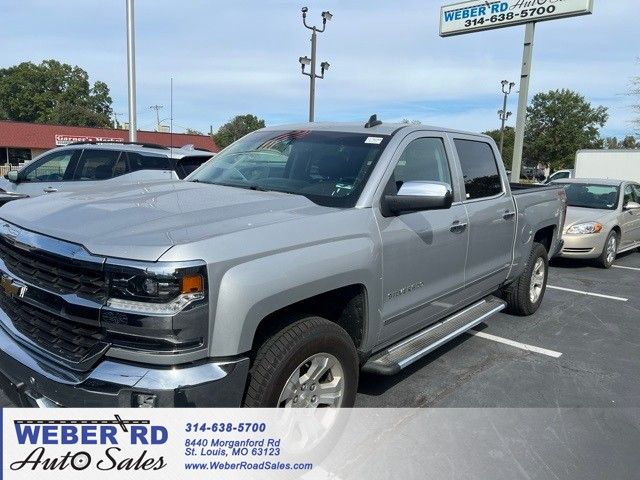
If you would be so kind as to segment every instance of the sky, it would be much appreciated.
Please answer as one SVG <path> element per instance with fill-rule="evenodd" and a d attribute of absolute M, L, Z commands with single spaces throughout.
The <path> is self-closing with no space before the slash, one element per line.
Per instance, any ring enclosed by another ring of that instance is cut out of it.
<path fill-rule="evenodd" d="M 375 112 L 383 121 L 418 120 L 425 124 L 475 131 L 499 128 L 498 109 L 502 107 L 501 79 L 519 81 L 524 25 L 447 38 L 438 37 L 440 0 L 326 0 L 309 2 L 308 22 L 321 24 L 321 11 L 330 10 L 334 16 L 318 39 L 318 60 L 332 64 L 324 79 L 317 82 L 316 121 L 365 121 Z M 170 82 L 173 77 L 173 121 L 175 132 L 190 128 L 206 132 L 211 126 L 214 130 L 237 114 L 253 113 L 271 125 L 307 121 L 309 78 L 301 75 L 298 57 L 310 54 L 310 32 L 302 24 L 300 10 L 305 1 L 265 0 L 135 0 L 138 128 L 148 130 L 155 128 L 156 115 L 151 105 L 163 105 L 161 119 L 170 117 Z M 530 93 L 568 87 L 584 95 L 592 104 L 607 106 L 611 117 L 601 133 L 606 136 L 632 134 L 633 100 L 628 94 L 632 77 L 640 75 L 640 34 L 635 23 L 638 0 L 595 0 L 594 15 L 538 23 L 536 33 Z M 87 69 L 91 81 L 102 80 L 110 86 L 114 111 L 121 122 L 127 119 L 127 86 L 125 0 L 0 0 L 0 68 L 26 61 L 38 62 L 52 58 Z M 517 86 L 509 99 L 508 110 L 514 112 L 508 123 L 514 125 L 517 102 Z"/>

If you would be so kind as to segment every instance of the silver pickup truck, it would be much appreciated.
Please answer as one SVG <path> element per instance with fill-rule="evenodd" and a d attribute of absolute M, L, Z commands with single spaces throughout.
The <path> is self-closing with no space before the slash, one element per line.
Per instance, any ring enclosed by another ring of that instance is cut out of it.
<path fill-rule="evenodd" d="M 549 259 L 560 247 L 566 204 L 564 189 L 558 186 L 510 186 L 494 142 L 487 136 L 427 126 L 382 124 L 374 116 L 365 124 L 305 124 L 259 130 L 234 143 L 183 181 L 114 187 L 91 193 L 62 193 L 9 203 L 0 209 L 0 379 L 6 392 L 20 405 L 99 407 L 237 406 L 266 407 L 348 407 L 354 404 L 360 370 L 390 376 L 504 308 L 520 316 L 535 313 L 544 296 Z"/>

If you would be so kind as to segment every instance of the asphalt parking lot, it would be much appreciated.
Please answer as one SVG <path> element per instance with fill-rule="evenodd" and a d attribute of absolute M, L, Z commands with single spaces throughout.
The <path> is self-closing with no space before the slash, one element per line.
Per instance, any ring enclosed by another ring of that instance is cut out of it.
<path fill-rule="evenodd" d="M 548 288 L 541 309 L 530 318 L 499 314 L 473 330 L 479 334 L 465 334 L 429 355 L 395 376 L 362 375 L 356 407 L 495 407 L 532 408 L 615 407 L 624 408 L 640 406 L 640 383 L 637 378 L 640 360 L 640 253 L 633 252 L 619 256 L 611 270 L 604 270 L 591 266 L 587 263 L 558 260 L 552 262 Z M 0 392 L 0 407 L 12 406 L 10 401 Z"/>
<path fill-rule="evenodd" d="M 513 408 L 640 407 L 640 383 L 637 378 L 640 360 L 640 253 L 633 252 L 620 255 L 610 270 L 599 269 L 583 262 L 554 260 L 550 269 L 549 286 L 540 310 L 532 317 L 516 317 L 501 313 L 475 328 L 484 336 L 465 334 L 424 358 L 393 378 L 363 374 L 356 405 L 360 407 L 494 407 Z M 506 340 L 526 345 L 498 343 Z M 536 347 L 535 351 L 527 350 L 527 346 Z"/>

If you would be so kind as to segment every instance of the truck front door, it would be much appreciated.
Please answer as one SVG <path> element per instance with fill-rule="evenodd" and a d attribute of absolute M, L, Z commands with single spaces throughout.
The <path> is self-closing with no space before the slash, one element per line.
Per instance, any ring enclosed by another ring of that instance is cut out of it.
<path fill-rule="evenodd" d="M 454 168 L 446 136 L 424 132 L 415 132 L 406 137 L 398 149 L 392 162 L 392 168 L 383 181 L 386 193 L 395 194 L 405 181 L 438 181 L 451 185 L 454 193 L 454 204 L 448 209 L 417 212 L 385 217 L 379 208 L 374 208 L 381 234 L 383 254 L 383 299 L 381 313 L 383 324 L 380 342 L 388 342 L 403 337 L 443 316 L 446 311 L 454 309 L 464 285 L 464 270 L 468 238 L 467 217 L 465 209 L 461 202 L 458 185 L 452 179 L 458 178 L 459 174 Z"/>

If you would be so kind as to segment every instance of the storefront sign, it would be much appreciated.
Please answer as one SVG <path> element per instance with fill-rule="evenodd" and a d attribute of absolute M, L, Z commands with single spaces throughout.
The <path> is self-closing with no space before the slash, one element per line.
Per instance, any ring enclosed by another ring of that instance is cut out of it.
<path fill-rule="evenodd" d="M 62 146 L 77 142 L 91 142 L 114 143 L 122 143 L 124 140 L 120 138 L 107 137 L 85 136 L 80 135 L 80 136 L 57 134 L 55 136 L 55 142 L 56 146 Z"/>
<path fill-rule="evenodd" d="M 593 12 L 593 0 L 472 0 L 441 7 L 440 30 L 440 36 L 448 36 L 504 27 L 531 22 L 535 22 L 588 14 Z"/>

